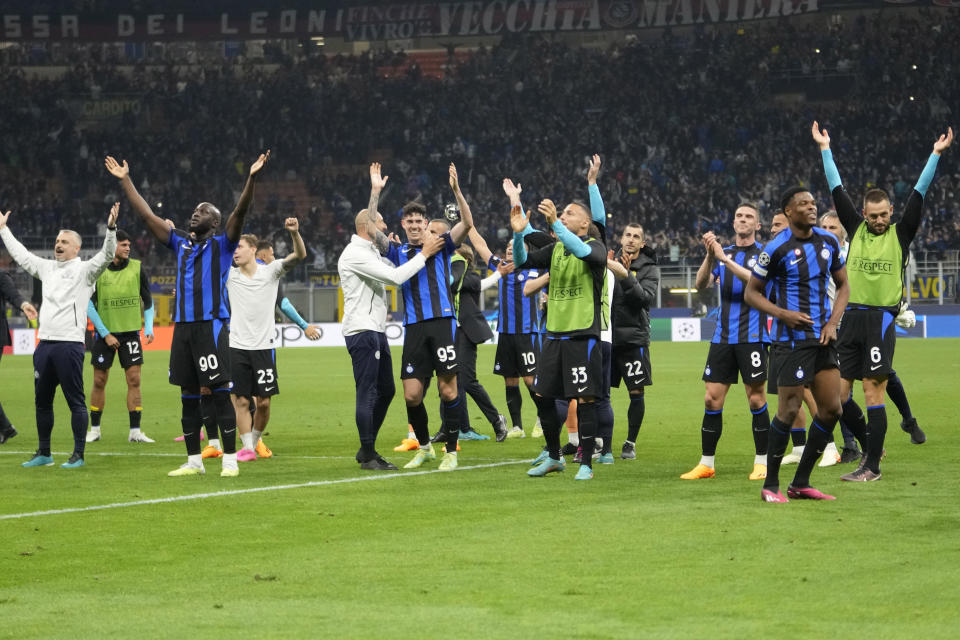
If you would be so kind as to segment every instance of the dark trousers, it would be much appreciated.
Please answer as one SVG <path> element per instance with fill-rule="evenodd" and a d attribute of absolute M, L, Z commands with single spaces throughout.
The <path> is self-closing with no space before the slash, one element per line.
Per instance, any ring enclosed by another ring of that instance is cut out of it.
<path fill-rule="evenodd" d="M 374 450 L 377 435 L 383 423 L 390 404 L 395 394 L 390 348 L 384 333 L 365 331 L 345 338 L 346 345 L 352 361 L 356 390 L 356 421 L 362 449 L 367 450 L 368 454 Z"/>
<path fill-rule="evenodd" d="M 74 439 L 74 452 L 83 455 L 88 418 L 85 402 L 83 375 L 84 344 L 79 342 L 51 341 L 40 341 L 33 355 L 35 375 L 35 403 L 39 448 L 44 452 L 49 451 L 51 434 L 54 424 L 53 403 L 57 386 L 60 386 L 71 413 L 71 423 Z"/>
<path fill-rule="evenodd" d="M 477 345 L 471 341 L 463 330 L 457 330 L 456 345 L 459 366 L 458 377 L 458 388 L 461 399 L 464 414 L 466 414 L 465 394 L 469 394 L 491 425 L 497 424 L 499 417 L 499 413 L 487 392 L 478 381 L 476 370 L 477 352 Z M 467 429 L 470 421 L 465 422 L 461 421 L 461 429 Z"/>

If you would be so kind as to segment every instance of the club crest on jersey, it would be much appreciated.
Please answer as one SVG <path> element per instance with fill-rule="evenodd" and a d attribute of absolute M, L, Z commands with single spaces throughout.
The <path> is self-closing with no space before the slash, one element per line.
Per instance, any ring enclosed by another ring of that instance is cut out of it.
<path fill-rule="evenodd" d="M 101 363 L 103 363 L 105 360 L 103 356 L 101 354 L 98 358 L 98 362 Z"/>
<path fill-rule="evenodd" d="M 708 365 L 705 369 L 705 375 L 710 376 L 711 374 L 711 367 Z"/>
<path fill-rule="evenodd" d="M 405 369 L 407 373 L 413 373 L 414 369 L 413 365 L 408 363 Z"/>
<path fill-rule="evenodd" d="M 758 265 L 765 267 L 769 265 L 770 261 L 770 255 L 764 251 L 759 255 L 758 260 Z"/>
<path fill-rule="evenodd" d="M 374 355 L 375 359 L 380 360 L 381 356 L 381 352 L 378 350 L 377 350 Z"/>
<path fill-rule="evenodd" d="M 751 257 L 748 262 L 748 267 L 752 267 L 755 266 L 756 262 L 757 262 L 756 259 L 757 258 Z"/>
<path fill-rule="evenodd" d="M 524 276 L 525 275 L 521 274 L 517 276 L 517 280 L 519 281 L 523 281 L 524 280 Z"/>
<path fill-rule="evenodd" d="M 802 368 L 798 368 L 795 374 L 796 378 L 801 380 L 804 376 L 804 372 Z"/>
<path fill-rule="evenodd" d="M 829 259 L 830 255 L 830 250 L 826 247 L 822 249 L 820 253 L 821 257 L 825 260 Z"/>
<path fill-rule="evenodd" d="M 497 371 L 499 371 L 501 367 L 500 363 L 498 361 L 495 365 L 494 369 Z"/>
<path fill-rule="evenodd" d="M 725 256 L 727 260 L 731 260 L 733 259 L 733 255 L 728 253 L 729 254 L 725 254 Z"/>

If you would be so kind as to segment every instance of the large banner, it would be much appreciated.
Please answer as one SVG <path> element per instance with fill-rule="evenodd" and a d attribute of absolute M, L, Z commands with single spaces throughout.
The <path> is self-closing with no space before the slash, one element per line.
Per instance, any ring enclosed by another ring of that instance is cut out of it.
<path fill-rule="evenodd" d="M 735 23 L 817 12 L 826 0 L 477 0 L 438 2 L 415 1 L 374 5 L 352 6 L 348 3 L 317 3 L 328 8 L 308 9 L 282 9 L 265 2 L 263 10 L 237 10 L 228 12 L 156 13 L 119 12 L 91 14 L 11 13 L 0 16 L 0 40 L 15 41 L 25 40 L 140 41 L 180 40 L 227 40 L 320 37 L 342 37 L 348 40 L 374 41 L 434 37 L 485 36 L 529 32 L 582 32 L 625 29 L 641 29 L 700 24 Z"/>

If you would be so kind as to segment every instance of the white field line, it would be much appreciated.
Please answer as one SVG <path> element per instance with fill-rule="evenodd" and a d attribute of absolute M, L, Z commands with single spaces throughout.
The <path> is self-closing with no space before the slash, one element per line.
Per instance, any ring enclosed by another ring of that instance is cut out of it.
<path fill-rule="evenodd" d="M 87 449 L 84 454 L 85 459 L 93 456 L 114 457 L 175 457 L 184 458 L 186 453 L 168 453 L 140 451 L 136 452 L 94 452 Z M 355 460 L 355 456 L 307 456 L 297 455 L 275 454 L 275 457 L 285 460 Z M 32 456 L 36 451 L 0 450 L 0 455 Z M 470 461 L 501 461 L 503 458 L 483 457 L 476 457 L 470 456 Z M 50 455 L 69 457 L 73 451 L 52 451 Z M 390 456 L 406 454 L 411 452 L 391 452 Z"/>
<path fill-rule="evenodd" d="M 148 505 L 180 502 L 244 494 L 295 489 L 382 480 L 445 473 L 437 469 L 420 471 L 401 472 L 377 475 L 369 475 L 339 479 L 259 487 L 175 496 L 135 501 L 59 509 L 0 515 L 0 520 L 20 519 L 43 516 L 104 510 Z M 458 467 L 457 472 L 527 463 L 527 460 L 510 460 L 486 464 Z"/>

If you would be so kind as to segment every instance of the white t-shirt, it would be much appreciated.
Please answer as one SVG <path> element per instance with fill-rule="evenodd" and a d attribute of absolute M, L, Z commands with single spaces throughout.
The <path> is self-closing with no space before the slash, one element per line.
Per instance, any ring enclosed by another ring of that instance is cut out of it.
<path fill-rule="evenodd" d="M 238 267 L 231 267 L 227 280 L 227 289 L 230 302 L 231 315 L 230 326 L 230 347 L 245 350 L 266 350 L 275 348 L 275 321 L 274 310 L 280 278 L 284 273 L 284 266 L 282 260 L 276 260 L 268 265 L 258 263 L 253 277 L 248 277 Z"/>

